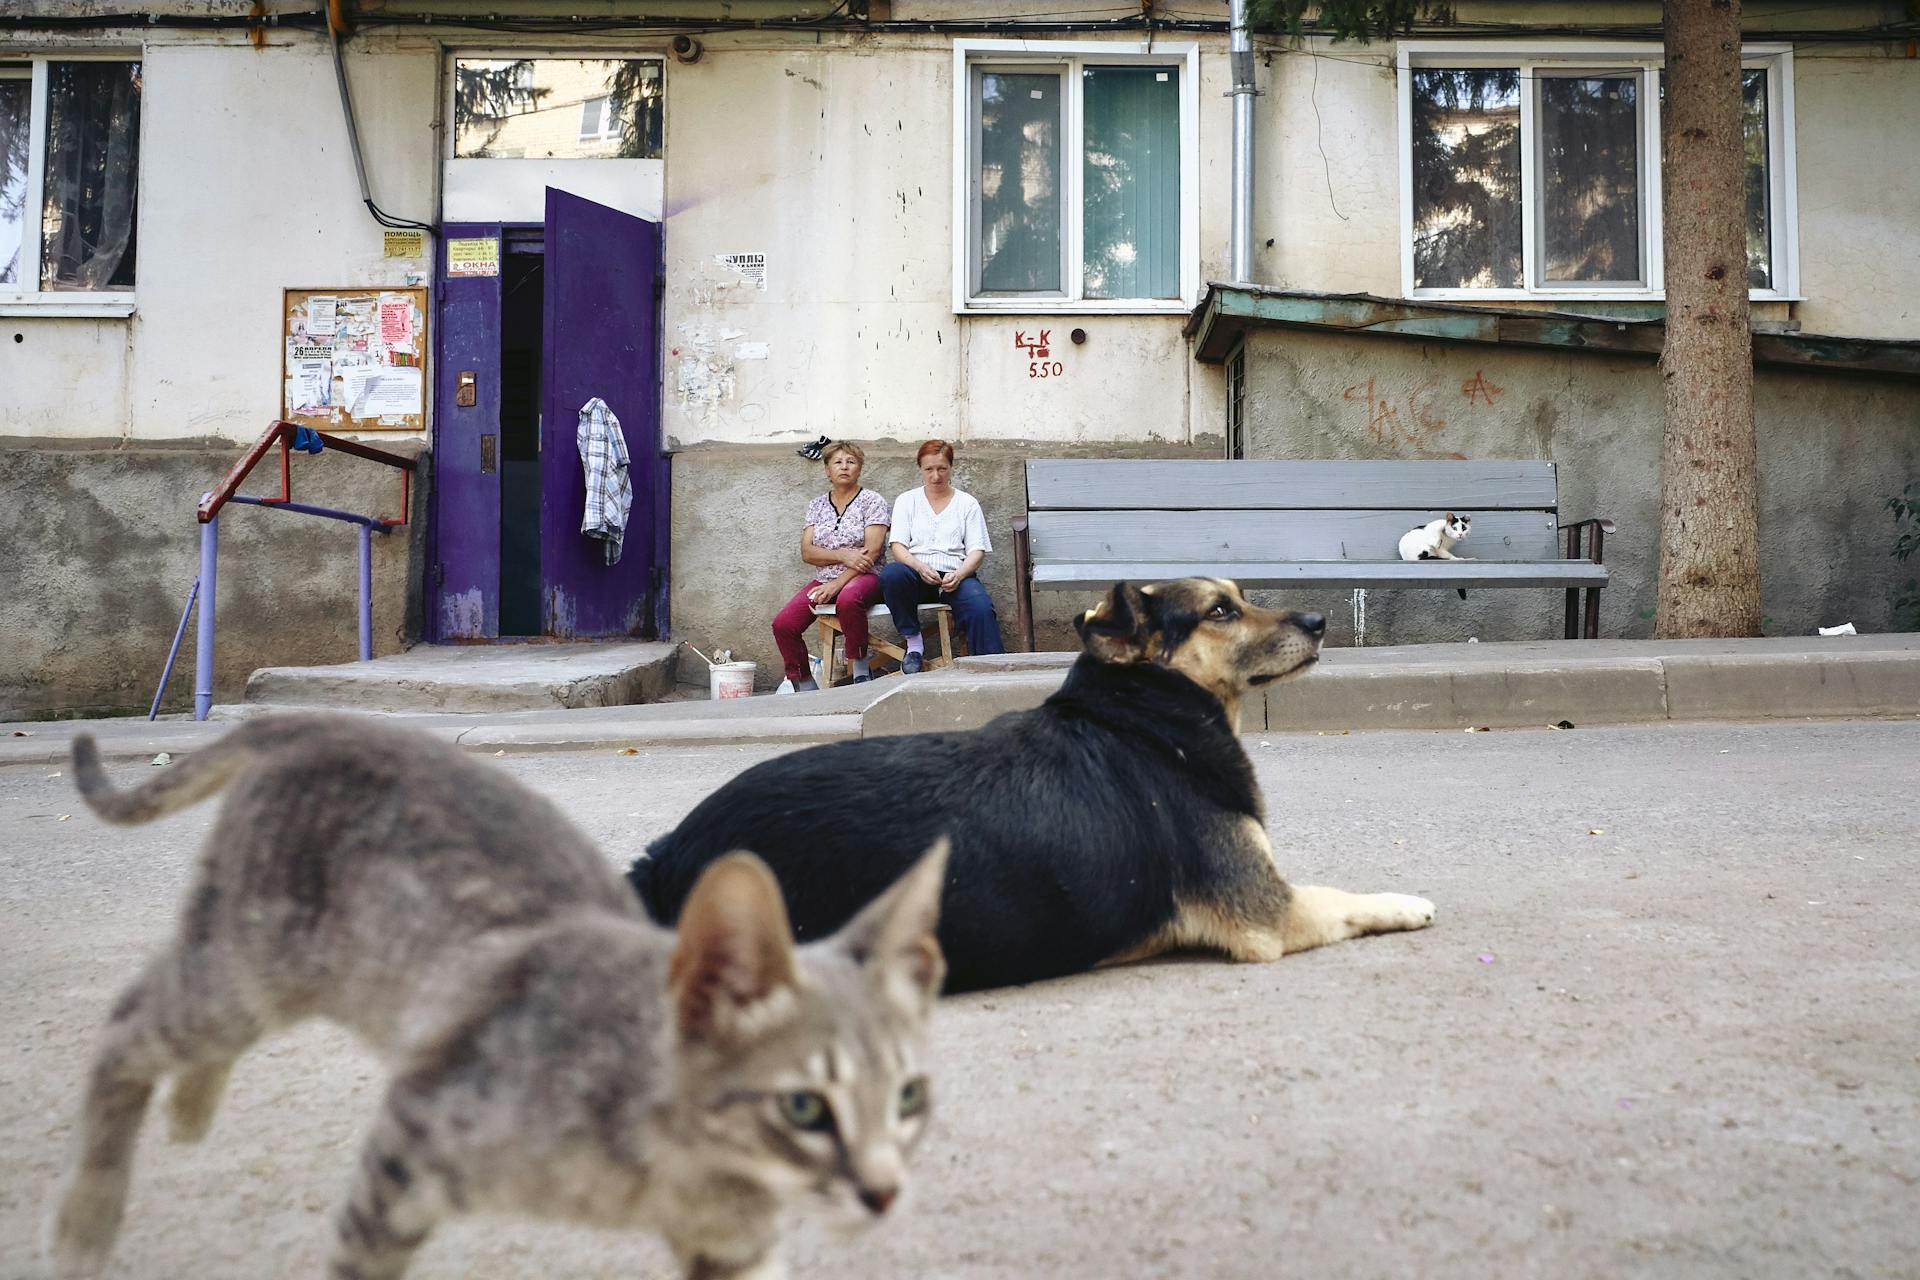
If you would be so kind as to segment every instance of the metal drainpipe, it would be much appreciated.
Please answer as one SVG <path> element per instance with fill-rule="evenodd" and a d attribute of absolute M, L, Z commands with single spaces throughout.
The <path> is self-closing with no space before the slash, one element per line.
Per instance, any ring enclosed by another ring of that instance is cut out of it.
<path fill-rule="evenodd" d="M 1251 221 L 1253 205 L 1253 103 L 1257 93 L 1247 16 L 1247 0 L 1230 0 L 1230 51 L 1232 82 L 1230 94 L 1233 100 L 1232 140 L 1232 200 L 1230 230 L 1230 281 L 1237 284 L 1251 283 Z"/>
<path fill-rule="evenodd" d="M 348 136 L 350 153 L 355 167 L 362 202 L 371 209 L 373 205 L 367 180 L 357 127 L 337 31 L 330 21 L 328 27 L 333 63 Z"/>

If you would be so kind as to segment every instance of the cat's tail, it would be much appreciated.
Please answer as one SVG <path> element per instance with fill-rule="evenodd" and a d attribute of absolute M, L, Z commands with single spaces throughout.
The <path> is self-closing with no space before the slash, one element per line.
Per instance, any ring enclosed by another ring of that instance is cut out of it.
<path fill-rule="evenodd" d="M 170 814 L 207 798 L 227 784 L 254 756 L 256 746 L 244 725 L 203 750 L 197 751 L 138 788 L 122 792 L 113 786 L 102 767 L 96 741 L 90 733 L 77 734 L 72 745 L 72 762 L 78 790 L 89 807 L 104 820 L 121 825 L 139 824 Z"/>

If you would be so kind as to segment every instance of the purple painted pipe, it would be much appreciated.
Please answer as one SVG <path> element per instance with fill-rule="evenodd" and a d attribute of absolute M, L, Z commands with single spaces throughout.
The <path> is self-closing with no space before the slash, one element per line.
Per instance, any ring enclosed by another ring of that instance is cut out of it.
<path fill-rule="evenodd" d="M 371 528 L 366 523 L 358 527 L 359 579 L 359 632 L 360 660 L 365 661 L 372 659 L 372 616 Z"/>
<path fill-rule="evenodd" d="M 375 518 L 339 510 L 286 501 L 236 495 L 227 500 L 232 503 L 254 505 L 269 509 L 281 510 L 339 520 L 371 528 L 378 528 L 384 531 L 388 527 L 385 522 Z"/>
<path fill-rule="evenodd" d="M 149 721 L 155 720 L 172 672 L 188 619 L 192 612 L 199 593 L 200 581 L 197 577 L 192 586 L 173 639 L 161 678 L 149 712 Z"/>
<path fill-rule="evenodd" d="M 387 522 L 363 515 L 299 503 L 234 495 L 227 501 L 348 522 L 359 526 L 359 629 L 360 657 L 362 661 L 372 658 L 371 596 L 371 532 L 387 532 L 391 526 Z M 195 720 L 206 720 L 212 702 L 214 643 L 214 589 L 217 561 L 217 516 L 202 523 L 200 586 L 204 591 L 197 620 Z M 163 674 L 162 691 L 167 678 Z"/>
<path fill-rule="evenodd" d="M 214 634 L 216 599 L 218 533 L 218 516 L 202 523 L 200 583 L 202 595 L 199 605 L 196 622 L 196 686 L 194 698 L 194 719 L 201 722 L 207 719 L 213 698 Z"/>

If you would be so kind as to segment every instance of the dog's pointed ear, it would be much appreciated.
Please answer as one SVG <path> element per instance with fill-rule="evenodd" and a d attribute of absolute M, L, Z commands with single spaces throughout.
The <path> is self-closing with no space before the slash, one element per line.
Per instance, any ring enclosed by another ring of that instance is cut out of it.
<path fill-rule="evenodd" d="M 1150 598 L 1142 591 L 1123 581 L 1115 584 L 1105 599 L 1076 618 L 1075 627 L 1086 652 L 1104 662 L 1121 663 L 1145 660 L 1152 622 Z"/>

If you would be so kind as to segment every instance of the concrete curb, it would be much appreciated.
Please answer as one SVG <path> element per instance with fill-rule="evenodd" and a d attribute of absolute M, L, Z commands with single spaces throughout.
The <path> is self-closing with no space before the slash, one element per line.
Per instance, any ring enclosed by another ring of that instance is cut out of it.
<path fill-rule="evenodd" d="M 1768 717 L 1913 715 L 1920 712 L 1920 653 L 1867 651 L 1855 653 L 1762 655 L 1734 660 L 1723 657 L 1669 657 L 1663 661 L 1669 720 L 1707 720 Z"/>
<path fill-rule="evenodd" d="M 1369 669 L 1318 672 L 1269 688 L 1263 704 L 1249 704 L 1242 712 L 1243 729 L 1302 730 L 1430 729 L 1539 726 L 1567 721 L 1579 724 L 1647 722 L 1668 719 L 1660 659 L 1626 659 L 1569 664 L 1531 663 L 1467 670 L 1443 668 Z"/>
<path fill-rule="evenodd" d="M 521 724 L 446 718 L 381 717 L 385 720 L 454 744 L 476 754 L 520 754 L 697 746 L 798 746 L 860 737 L 861 723 L 857 713 L 764 718 L 683 718 L 663 721 L 638 718 L 560 719 Z M 65 769 L 70 763 L 71 738 L 83 730 L 95 733 L 102 761 L 111 764 L 148 763 L 161 753 L 177 757 L 207 745 L 237 727 L 239 720 L 35 724 L 28 737 L 14 737 L 0 726 L 0 768 L 15 765 Z"/>
<path fill-rule="evenodd" d="M 1478 655 L 1463 661 L 1382 660 L 1384 655 L 1333 651 L 1311 673 L 1269 688 L 1265 699 L 1251 699 L 1242 707 L 1242 732 L 1466 729 L 1678 721 L 1920 716 L 1920 651 L 1919 647 L 1827 652 L 1686 652 L 1635 654 L 1618 649 L 1600 656 L 1543 652 Z M 919 677 L 870 705 L 862 720 L 862 736 L 973 728 L 1004 712 L 1038 706 L 1064 679 L 1065 669 L 1030 667 L 996 673 L 958 672 Z"/>
<path fill-rule="evenodd" d="M 479 726 L 457 735 L 457 745 L 474 753 L 509 754 L 657 748 L 679 746 L 799 746 L 860 737 L 862 724 L 859 715 L 821 715 L 757 721 L 692 719 L 661 723 L 634 722 L 596 725 L 587 731 L 560 723 L 531 726 Z"/>
<path fill-rule="evenodd" d="M 1718 641 L 1610 641 L 1456 645 L 1328 651 L 1314 672 L 1275 686 L 1243 705 L 1242 733 L 1535 727 L 1569 721 L 1576 725 L 1920 715 L 1920 634 L 1811 642 L 1795 638 Z M 1072 654 L 1035 654 L 965 662 L 945 671 L 792 697 L 670 703 L 563 711 L 409 714 L 391 718 L 476 753 L 503 754 L 712 746 L 798 746 L 847 738 L 973 728 L 1004 712 L 1036 707 L 1062 683 Z M 107 761 L 121 764 L 186 753 L 228 732 L 233 721 L 108 721 L 0 725 L 0 763 L 63 769 L 75 733 L 93 731 Z"/>
<path fill-rule="evenodd" d="M 861 736 L 869 737 L 976 728 L 1004 712 L 1025 710 L 1042 704 L 1064 681 L 1065 669 L 982 676 L 948 672 L 916 677 L 893 689 L 865 709 L 861 719 Z"/>

